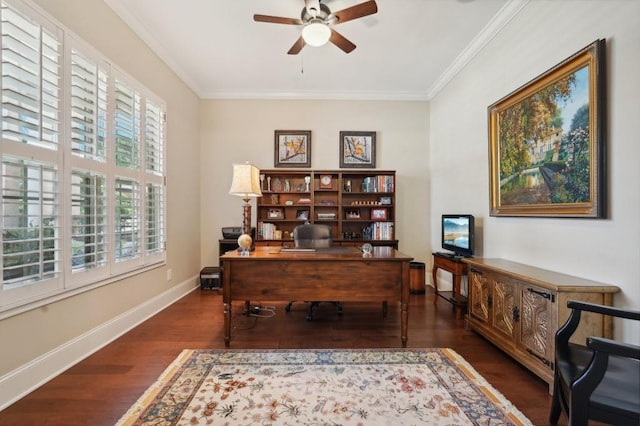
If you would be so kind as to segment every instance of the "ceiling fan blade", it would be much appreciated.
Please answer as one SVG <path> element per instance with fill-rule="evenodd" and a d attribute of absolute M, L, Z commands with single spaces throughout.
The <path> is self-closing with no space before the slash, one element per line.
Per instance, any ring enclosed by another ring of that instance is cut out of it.
<path fill-rule="evenodd" d="M 305 45 L 304 39 L 301 36 L 294 44 L 287 53 L 290 55 L 294 55 L 299 53 Z"/>
<path fill-rule="evenodd" d="M 258 22 L 275 23 L 279 24 L 300 25 L 304 23 L 301 20 L 296 18 L 290 18 L 273 16 L 257 14 L 254 14 L 254 21 Z"/>
<path fill-rule="evenodd" d="M 362 17 L 377 13 L 378 9 L 375 0 L 371 0 L 339 11 L 332 13 L 339 20 L 334 24 L 338 24 Z"/>
<path fill-rule="evenodd" d="M 357 46 L 336 31 L 332 29 L 331 31 L 330 42 L 338 47 L 346 53 L 349 53 L 355 49 Z"/>

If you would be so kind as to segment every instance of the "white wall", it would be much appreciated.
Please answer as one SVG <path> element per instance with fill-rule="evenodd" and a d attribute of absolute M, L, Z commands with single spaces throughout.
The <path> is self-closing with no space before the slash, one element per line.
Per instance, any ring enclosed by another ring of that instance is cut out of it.
<path fill-rule="evenodd" d="M 573 0 L 551 1 L 538 0 L 529 2 L 516 18 L 505 27 L 475 59 L 432 100 L 430 107 L 431 246 L 439 247 L 439 215 L 445 212 L 470 212 L 480 219 L 481 235 L 479 247 L 481 256 L 503 258 L 619 286 L 622 292 L 614 297 L 615 306 L 640 308 L 640 223 L 640 175 L 637 119 L 640 115 L 640 83 L 638 77 L 640 66 L 640 1 L 591 1 Z M 609 211 L 607 219 L 599 220 L 544 218 L 489 217 L 488 135 L 487 107 L 600 37 L 607 39 L 608 84 L 607 180 Z M 640 338 L 638 324 L 616 322 L 614 331 L 617 338 L 638 342 Z"/>
<path fill-rule="evenodd" d="M 274 130 L 312 130 L 311 169 L 339 169 L 339 131 L 346 130 L 377 131 L 376 168 L 397 171 L 396 237 L 399 241 L 400 250 L 414 257 L 416 261 L 427 262 L 429 231 L 428 220 L 428 189 L 425 183 L 428 178 L 428 103 L 419 102 L 321 101 L 279 100 L 206 100 L 201 103 L 202 221 L 202 266 L 218 265 L 218 239 L 222 238 L 221 226 L 240 226 L 242 222 L 242 201 L 239 197 L 228 195 L 233 163 L 248 161 L 263 169 L 274 169 Z M 253 200 L 252 225 L 256 223 L 255 204 Z"/>

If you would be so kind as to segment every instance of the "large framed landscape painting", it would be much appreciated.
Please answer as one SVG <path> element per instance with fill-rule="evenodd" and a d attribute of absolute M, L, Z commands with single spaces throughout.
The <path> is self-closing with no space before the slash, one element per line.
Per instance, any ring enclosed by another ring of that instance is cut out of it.
<path fill-rule="evenodd" d="M 605 216 L 605 59 L 605 40 L 597 40 L 546 72 L 489 107 L 490 189 L 490 215 L 495 216 L 525 216 L 601 218 Z"/>

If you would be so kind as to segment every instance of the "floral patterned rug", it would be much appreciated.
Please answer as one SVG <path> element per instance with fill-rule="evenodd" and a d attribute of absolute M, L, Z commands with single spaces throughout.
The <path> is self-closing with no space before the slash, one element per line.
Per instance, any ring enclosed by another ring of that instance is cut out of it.
<path fill-rule="evenodd" d="M 384 349 L 336 350 L 184 350 L 155 383 L 119 421 L 118 425 L 390 425 L 530 425 L 530 421 L 478 374 L 464 359 L 451 349 Z"/>

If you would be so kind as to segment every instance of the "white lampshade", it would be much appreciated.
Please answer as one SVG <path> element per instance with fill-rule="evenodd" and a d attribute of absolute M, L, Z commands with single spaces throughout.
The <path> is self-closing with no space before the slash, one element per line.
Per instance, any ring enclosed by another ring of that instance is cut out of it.
<path fill-rule="evenodd" d="M 261 197 L 262 195 L 259 178 L 260 170 L 255 166 L 248 163 L 242 164 L 233 164 L 233 172 L 232 183 L 229 192 L 229 194 L 240 196 L 244 198 L 255 197 Z"/>
<path fill-rule="evenodd" d="M 303 29 L 302 32 L 302 36 L 306 44 L 316 47 L 321 46 L 325 44 L 329 41 L 331 34 L 331 30 L 327 25 L 320 21 L 308 23 Z"/>

